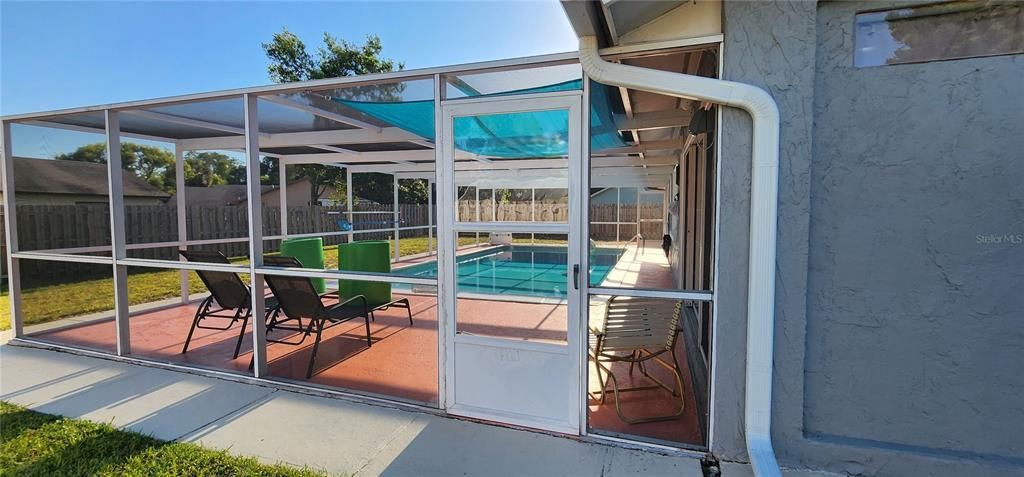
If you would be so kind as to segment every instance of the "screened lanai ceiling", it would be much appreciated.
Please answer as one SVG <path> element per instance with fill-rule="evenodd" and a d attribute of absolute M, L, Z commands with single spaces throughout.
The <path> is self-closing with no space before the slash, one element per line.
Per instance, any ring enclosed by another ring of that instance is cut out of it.
<path fill-rule="evenodd" d="M 434 152 L 433 77 L 414 76 L 382 83 L 336 86 L 257 93 L 260 152 L 293 163 L 331 163 L 341 166 L 413 176 L 433 170 Z M 699 103 L 591 83 L 591 155 L 608 161 L 594 160 L 594 167 L 609 169 L 608 175 L 614 178 L 613 168 L 643 169 L 631 174 L 648 175 L 663 174 L 675 164 L 688 136 L 685 128 Z M 551 168 L 540 160 L 565 157 L 568 134 L 564 111 L 544 111 L 455 119 L 456 160 L 462 169 L 477 164 L 500 170 Z M 185 100 L 118 109 L 120 126 L 123 137 L 175 141 L 181 150 L 244 150 L 244 109 L 241 95 L 194 101 Z M 582 89 L 582 72 L 578 62 L 561 60 L 548 64 L 491 71 L 487 70 L 444 74 L 444 96 L 451 99 Z M 714 65 L 713 50 L 690 49 L 614 59 L 628 64 L 693 74 Z M 105 129 L 102 110 L 32 119 L 37 125 L 100 133 Z"/>
<path fill-rule="evenodd" d="M 296 155 L 341 152 L 352 153 L 423 150 L 431 148 L 434 141 L 434 111 L 432 99 L 401 101 L 379 101 L 345 99 L 346 92 L 327 91 L 294 93 L 261 97 L 258 114 L 260 135 L 328 131 L 344 131 L 396 127 L 406 132 L 410 141 L 355 143 L 298 144 L 278 147 L 262 147 L 261 152 L 277 155 Z M 455 140 L 458 150 L 479 156 L 496 158 L 561 157 L 567 153 L 567 114 L 564 110 L 495 115 L 456 119 Z M 122 111 L 119 117 L 121 131 L 126 134 L 173 140 L 213 138 L 244 135 L 244 110 L 241 97 Z M 617 100 L 615 91 L 603 86 L 592 88 L 592 147 L 596 149 L 626 146 L 614 123 L 612 102 Z M 478 96 L 491 96 L 574 90 L 582 89 L 582 80 L 574 80 L 530 88 L 483 93 L 465 86 L 460 90 L 473 92 Z M 102 111 L 50 118 L 49 123 L 102 131 L 105 126 Z M 371 92 L 361 96 L 378 96 Z M 433 159 L 423 155 L 424 161 Z"/>
<path fill-rule="evenodd" d="M 684 131 L 685 127 L 657 127 L 674 123 L 689 124 L 695 110 L 702 106 L 699 102 L 647 92 L 630 90 L 619 90 L 623 97 L 623 104 L 628 106 L 627 114 L 642 117 L 646 116 L 650 120 L 637 122 L 636 128 L 628 130 L 637 144 L 658 144 L 679 137 Z M 716 76 L 716 55 L 713 51 L 701 49 L 631 58 L 620 60 L 625 64 L 646 68 L 711 77 Z M 674 112 L 675 118 L 669 112 Z"/>
<path fill-rule="evenodd" d="M 215 137 L 244 134 L 244 108 L 242 99 L 238 97 L 123 111 L 120 118 L 121 132 L 171 139 L 185 139 Z M 332 131 L 355 129 L 362 127 L 384 127 L 389 126 L 331 101 L 321 94 L 304 92 L 261 97 L 258 116 L 260 133 L 273 134 L 313 131 Z M 98 111 L 67 116 L 60 116 L 46 120 L 50 122 L 102 130 L 104 126 L 103 113 Z"/>
<path fill-rule="evenodd" d="M 492 158 L 531 158 L 562 157 L 568 153 L 568 113 L 564 110 L 552 110 L 520 113 L 511 113 L 455 118 L 453 132 L 455 147 L 461 151 Z M 386 102 L 376 101 L 362 101 L 334 98 L 336 102 L 430 140 L 435 141 L 434 109 L 432 100 Z M 618 100 L 610 87 L 597 85 L 591 89 L 591 146 L 594 150 L 625 146 L 621 135 L 614 126 L 612 102 Z M 574 79 L 558 83 L 508 91 L 501 91 L 484 94 L 475 89 L 470 89 L 478 96 L 496 96 L 578 90 L 582 89 L 582 79 Z"/>

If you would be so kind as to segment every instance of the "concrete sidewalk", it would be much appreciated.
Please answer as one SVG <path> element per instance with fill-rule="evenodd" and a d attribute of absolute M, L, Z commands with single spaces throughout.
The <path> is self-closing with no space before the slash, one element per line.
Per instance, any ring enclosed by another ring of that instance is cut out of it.
<path fill-rule="evenodd" d="M 702 477 L 697 459 L 639 451 L 441 417 L 429 414 L 354 403 L 178 372 L 46 350 L 6 345 L 0 348 L 0 399 L 42 412 L 105 422 L 163 439 L 195 442 L 207 447 L 226 449 L 235 454 L 254 456 L 265 462 L 307 466 L 340 475 L 435 476 L 447 475 L 526 476 L 607 476 L 628 475 Z"/>

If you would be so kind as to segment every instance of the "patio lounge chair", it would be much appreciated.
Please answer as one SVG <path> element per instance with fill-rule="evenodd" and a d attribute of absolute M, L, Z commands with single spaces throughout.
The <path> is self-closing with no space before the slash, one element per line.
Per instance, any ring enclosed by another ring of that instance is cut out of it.
<path fill-rule="evenodd" d="M 401 308 L 406 310 L 410 326 L 413 326 L 413 321 L 410 302 L 408 298 L 404 298 L 393 299 L 390 291 L 391 285 L 386 283 L 375 282 L 366 287 L 364 294 L 352 295 L 346 295 L 350 297 L 362 296 L 366 298 L 368 303 L 370 319 L 375 322 L 374 311 L 385 311 L 392 307 L 397 308 Z M 336 297 L 341 298 L 340 292 L 331 292 L 324 295 L 326 297 Z M 387 297 L 375 300 L 369 297 L 375 296 Z"/>
<path fill-rule="evenodd" d="M 196 329 L 227 330 L 240 320 L 242 324 L 236 345 L 233 358 L 237 358 L 251 313 L 250 290 L 236 273 L 228 272 L 195 270 L 197 274 L 211 294 L 201 302 L 196 312 L 190 329 L 182 350 L 182 354 L 187 352 L 190 342 Z M 230 264 L 229 260 L 220 252 L 198 251 L 178 251 L 184 258 L 191 262 Z M 231 320 L 226 326 L 202 326 L 201 321 L 212 318 Z M 268 314 L 277 308 L 277 302 L 272 298 L 268 298 L 265 305 Z"/>
<path fill-rule="evenodd" d="M 328 306 L 324 306 L 323 299 L 332 294 L 319 295 L 308 277 L 301 277 L 274 275 L 264 275 L 265 281 L 279 302 L 279 309 L 269 316 L 267 327 L 268 332 L 277 329 L 299 332 L 303 338 L 298 342 L 267 339 L 267 341 L 295 345 L 301 344 L 307 336 L 315 333 L 315 339 L 306 375 L 307 380 L 312 376 L 316 357 L 324 329 L 362 317 L 365 323 L 367 347 L 372 346 L 369 323 L 370 315 L 366 298 L 360 294 Z M 282 267 L 301 267 L 300 263 L 292 257 L 271 256 L 264 258 L 264 265 Z M 307 326 L 302 326 L 302 318 L 308 318 Z M 296 320 L 298 325 L 285 324 L 290 320 Z M 282 312 L 285 316 L 284 321 L 278 318 Z"/>
<path fill-rule="evenodd" d="M 616 413 L 622 421 L 632 424 L 678 419 L 684 412 L 685 402 L 681 369 L 675 354 L 675 345 L 683 301 L 672 302 L 661 299 L 618 296 L 612 298 L 606 303 L 604 313 L 599 323 L 592 323 L 589 356 L 595 365 L 601 389 L 598 397 L 591 394 L 599 403 L 604 404 L 609 382 L 614 396 Z M 622 412 L 619 393 L 663 388 L 679 400 L 679 410 L 673 414 L 643 418 L 629 418 Z M 615 362 L 630 362 L 629 372 L 631 376 L 635 365 L 645 377 L 655 385 L 620 388 L 616 378 L 610 367 Z M 647 372 L 645 364 L 651 360 L 671 371 L 676 382 L 674 389 Z M 671 356 L 671 363 L 664 359 L 665 355 Z M 602 377 L 602 371 L 608 376 Z"/>
<path fill-rule="evenodd" d="M 391 273 L 390 252 L 390 241 L 358 241 L 338 245 L 339 257 L 339 270 L 344 271 Z M 395 299 L 392 294 L 392 287 L 390 283 L 353 280 L 339 280 L 339 289 L 337 295 L 341 300 L 360 295 L 366 298 L 370 311 L 370 319 L 375 321 L 374 312 L 387 310 L 392 307 L 406 309 L 410 326 L 413 325 L 410 302 L 408 298 L 401 298 Z"/>

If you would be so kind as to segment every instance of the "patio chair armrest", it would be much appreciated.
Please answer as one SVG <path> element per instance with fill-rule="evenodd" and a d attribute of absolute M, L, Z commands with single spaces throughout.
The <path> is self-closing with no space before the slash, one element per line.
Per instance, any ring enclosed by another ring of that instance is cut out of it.
<path fill-rule="evenodd" d="M 350 304 L 358 304 L 354 302 L 361 302 L 363 309 L 364 316 L 368 316 L 369 312 L 368 301 L 364 295 L 355 295 L 344 301 L 341 301 L 330 308 L 341 307 Z"/>

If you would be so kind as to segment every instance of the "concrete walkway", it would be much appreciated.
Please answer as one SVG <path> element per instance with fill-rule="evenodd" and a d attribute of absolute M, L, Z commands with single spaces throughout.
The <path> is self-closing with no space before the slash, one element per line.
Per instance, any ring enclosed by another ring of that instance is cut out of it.
<path fill-rule="evenodd" d="M 307 466 L 340 475 L 433 476 L 449 475 L 524 476 L 609 476 L 628 475 L 702 477 L 697 459 L 620 448 L 418 413 L 301 394 L 264 387 L 59 352 L 6 345 L 0 348 L 0 399 L 38 411 L 108 423 L 167 440 L 181 440 L 258 458 L 264 462 Z"/>

